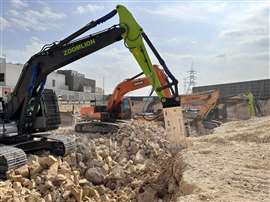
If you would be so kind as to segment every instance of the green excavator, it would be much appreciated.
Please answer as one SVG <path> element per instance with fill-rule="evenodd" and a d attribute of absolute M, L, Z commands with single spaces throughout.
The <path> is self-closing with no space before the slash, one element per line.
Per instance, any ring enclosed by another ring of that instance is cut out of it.
<path fill-rule="evenodd" d="M 27 162 L 26 153 L 35 152 L 41 150 L 48 150 L 54 154 L 59 155 L 65 155 L 76 148 L 75 140 L 63 135 L 53 136 L 47 131 L 57 129 L 60 123 L 60 118 L 56 96 L 52 90 L 44 90 L 44 86 L 46 81 L 46 77 L 52 72 L 83 57 L 87 56 L 116 42 L 123 40 L 125 47 L 127 47 L 135 58 L 143 73 L 149 80 L 155 91 L 162 101 L 165 112 L 165 123 L 168 133 L 174 135 L 183 132 L 183 123 L 176 114 L 181 112 L 177 86 L 178 82 L 168 68 L 156 49 L 130 12 L 123 5 L 119 5 L 106 15 L 96 20 L 92 21 L 77 31 L 62 40 L 44 46 L 41 51 L 32 56 L 25 64 L 18 81 L 10 98 L 7 103 L 2 102 L 3 109 L 1 113 L 1 118 L 2 126 L 0 132 L 0 174 L 3 178 L 7 170 L 23 165 Z M 144 40 L 157 58 L 164 71 L 167 75 L 168 80 L 166 86 L 162 86 L 155 72 L 151 61 L 143 42 Z M 111 26 L 107 29 L 79 38 L 78 37 L 91 29 L 115 16 L 117 13 L 119 17 L 119 24 Z M 172 96 L 166 97 L 163 92 L 164 89 L 170 89 Z"/>

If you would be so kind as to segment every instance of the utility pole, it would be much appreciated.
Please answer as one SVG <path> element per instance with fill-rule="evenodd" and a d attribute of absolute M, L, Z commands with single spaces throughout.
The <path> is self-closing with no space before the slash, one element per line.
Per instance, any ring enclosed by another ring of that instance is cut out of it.
<path fill-rule="evenodd" d="M 193 67 L 194 65 L 193 61 L 192 59 L 191 67 L 189 71 L 188 72 L 187 71 L 188 75 L 184 80 L 185 80 L 185 92 L 186 94 L 190 94 L 192 93 L 192 89 L 196 84 L 197 75 L 197 71 L 195 71 Z"/>
<path fill-rule="evenodd" d="M 105 100 L 104 102 L 105 98 L 104 100 L 105 92 L 104 86 L 105 88 L 104 79 L 104 75 L 102 78 L 102 103 L 105 104 Z"/>

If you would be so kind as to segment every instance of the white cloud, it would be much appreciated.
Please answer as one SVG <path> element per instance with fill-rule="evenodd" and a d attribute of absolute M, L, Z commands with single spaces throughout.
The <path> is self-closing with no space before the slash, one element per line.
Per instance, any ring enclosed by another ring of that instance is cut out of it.
<path fill-rule="evenodd" d="M 220 33 L 220 37 L 226 40 L 234 40 L 238 44 L 245 44 L 250 41 L 252 42 L 256 41 L 260 42 L 257 38 L 269 38 L 269 17 L 270 6 L 265 4 L 260 6 L 248 6 L 247 9 L 241 12 L 237 12 L 225 18 L 223 24 L 222 30 Z"/>
<path fill-rule="evenodd" d="M 0 30 L 4 30 L 6 28 L 10 26 L 10 24 L 5 18 L 0 16 Z"/>
<path fill-rule="evenodd" d="M 191 5 L 183 4 L 178 4 L 174 6 L 161 6 L 158 8 L 152 9 L 147 10 L 147 12 L 154 15 L 158 15 L 162 17 L 174 19 L 179 20 L 191 21 L 196 20 L 202 20 L 206 19 L 205 16 L 204 16 L 199 13 L 193 12 L 196 10 Z"/>
<path fill-rule="evenodd" d="M 104 6 L 89 4 L 82 6 L 78 6 L 76 9 L 76 13 L 80 14 L 91 13 L 103 10 L 104 8 Z"/>
<path fill-rule="evenodd" d="M 17 8 L 17 9 L 24 8 L 28 7 L 28 5 L 26 1 L 18 0 L 11 0 L 11 3 L 12 7 Z"/>
<path fill-rule="evenodd" d="M 7 60 L 11 62 L 16 62 L 24 64 L 26 61 L 30 59 L 30 57 L 39 52 L 44 44 L 39 38 L 35 37 L 31 37 L 30 41 L 29 42 L 24 48 L 20 49 L 7 49 L 4 51 L 7 57 Z"/>
<path fill-rule="evenodd" d="M 50 7 L 46 6 L 44 7 L 43 7 L 39 10 L 26 9 L 22 10 L 15 10 L 13 9 L 9 11 L 9 21 L 10 21 L 13 28 L 22 28 L 27 31 L 33 30 L 40 31 L 50 30 L 59 28 L 61 24 L 61 20 L 65 18 L 66 18 L 66 14 L 65 14 L 61 12 L 56 12 L 52 11 Z"/>
<path fill-rule="evenodd" d="M 211 13 L 216 13 L 221 12 L 225 9 L 226 5 L 226 3 L 218 2 L 213 3 L 199 2 L 179 2 L 175 4 L 170 4 L 165 6 L 163 5 L 153 9 L 146 9 L 146 13 L 147 12 L 151 14 L 156 15 L 167 18 L 177 20 L 182 20 L 187 22 L 194 21 L 202 21 L 206 22 L 210 19 L 208 19 L 208 14 Z"/>

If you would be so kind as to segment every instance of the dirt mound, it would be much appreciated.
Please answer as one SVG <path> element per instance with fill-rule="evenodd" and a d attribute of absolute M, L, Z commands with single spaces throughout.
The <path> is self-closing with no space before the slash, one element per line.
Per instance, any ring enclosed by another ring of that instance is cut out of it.
<path fill-rule="evenodd" d="M 196 138 L 192 138 L 193 144 L 183 155 L 184 161 L 188 164 L 183 176 L 185 182 L 196 185 L 200 192 L 193 191 L 190 195 L 178 197 L 178 201 L 242 201 L 268 201 L 270 193 L 270 147 L 269 143 L 270 133 L 270 117 L 269 117 L 255 118 L 244 121 L 237 121 L 224 124 L 220 127 L 215 129 L 214 133 L 207 136 Z"/>

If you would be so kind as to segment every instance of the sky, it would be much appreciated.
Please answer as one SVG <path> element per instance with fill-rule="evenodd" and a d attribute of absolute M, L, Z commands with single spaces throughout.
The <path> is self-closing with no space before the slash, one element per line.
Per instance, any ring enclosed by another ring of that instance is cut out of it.
<path fill-rule="evenodd" d="M 269 23 L 270 1 L 148 1 L 111 1 L 59 0 L 0 0 L 0 30 L 1 34 L 0 41 L 0 55 L 5 55 L 7 62 L 19 63 L 23 64 L 44 45 L 64 38 L 89 22 L 102 16 L 114 9 L 117 4 L 125 5 L 132 13 L 165 60 L 170 69 L 179 81 L 179 88 L 182 93 L 184 88 L 183 82 L 191 67 L 197 72 L 196 82 L 197 86 L 203 85 L 261 79 L 270 78 L 269 39 Z M 123 80 L 141 72 L 135 60 L 121 41 L 62 68 L 76 70 L 97 81 L 97 85 L 101 87 L 104 79 L 105 93 L 111 93 L 116 84 Z M 117 17 L 89 31 L 88 34 L 108 28 L 119 22 Z M 134 93 L 146 95 L 151 89 L 147 88 Z M 153 64 L 159 63 L 150 53 Z"/>

